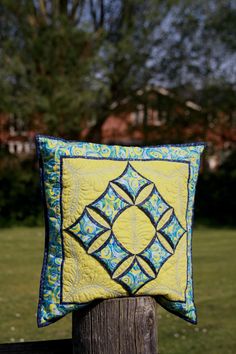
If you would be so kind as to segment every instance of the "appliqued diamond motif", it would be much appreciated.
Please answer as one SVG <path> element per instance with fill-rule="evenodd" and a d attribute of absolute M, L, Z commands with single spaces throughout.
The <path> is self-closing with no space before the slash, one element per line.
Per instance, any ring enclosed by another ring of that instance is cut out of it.
<path fill-rule="evenodd" d="M 110 225 L 113 223 L 120 213 L 126 209 L 130 204 L 127 202 L 119 195 L 117 193 L 111 185 L 109 184 L 105 192 L 95 201 L 88 206 L 93 209 L 104 217 Z"/>
<path fill-rule="evenodd" d="M 164 263 L 172 254 L 166 250 L 166 249 L 162 244 L 156 236 L 152 241 L 147 247 L 140 255 L 144 260 L 146 260 L 153 270 L 156 275 Z"/>
<path fill-rule="evenodd" d="M 93 202 L 86 206 L 81 216 L 69 227 L 64 230 L 74 236 L 87 251 L 94 242 L 106 232 L 111 231 L 110 237 L 106 238 L 100 247 L 89 254 L 103 265 L 113 279 L 124 287 L 129 294 L 134 294 L 143 286 L 155 278 L 162 266 L 174 252 L 177 246 L 179 241 L 186 231 L 182 226 L 173 211 L 162 227 L 158 227 L 159 224 L 166 211 L 172 208 L 164 199 L 158 191 L 156 186 L 153 183 L 153 189 L 144 200 L 136 204 L 136 200 L 141 191 L 153 182 L 143 176 L 132 166 L 132 162 L 128 162 L 124 172 L 117 178 L 109 182 L 105 191 Z M 147 246 L 140 252 L 136 254 L 126 249 L 124 244 L 118 240 L 119 235 L 116 235 L 112 228 L 114 223 L 117 218 L 121 218 L 124 211 L 129 207 L 138 208 L 149 218 L 145 219 L 154 226 L 155 232 Z M 161 234 L 167 241 L 173 249 L 172 253 L 168 251 L 158 238 L 157 232 Z M 111 184 L 111 182 L 123 190 L 131 199 L 132 203 L 127 202 Z M 95 220 L 97 214 L 104 219 L 104 224 L 108 223 L 110 228 L 105 227 L 99 222 Z M 147 265 L 144 269 L 137 258 L 138 255 Z M 132 262 L 124 262 L 132 257 L 134 258 Z M 89 210 L 94 210 L 93 218 L 90 214 Z M 153 273 L 149 274 L 147 269 L 152 269 Z M 124 265 L 121 273 L 118 269 Z"/>
<path fill-rule="evenodd" d="M 110 274 L 113 274 L 119 263 L 120 263 L 126 259 L 130 256 L 130 253 L 123 248 L 123 247 L 117 240 L 112 233 L 109 238 L 99 249 L 92 253 L 92 255 L 96 258 L 102 263 L 103 263 Z"/>
<path fill-rule="evenodd" d="M 139 203 L 139 208 L 145 212 L 150 218 L 155 226 L 156 227 L 163 214 L 170 208 L 169 204 L 166 202 L 164 200 L 161 196 L 156 187 L 154 186 L 151 193 L 143 202 Z"/>
<path fill-rule="evenodd" d="M 148 282 L 154 279 L 154 277 L 148 274 L 147 273 L 141 266 L 137 260 L 135 259 L 128 268 L 125 272 L 115 279 L 119 282 L 129 291 L 127 292 L 133 293 L 137 292 L 140 288 Z"/>
<path fill-rule="evenodd" d="M 134 203 L 137 197 L 144 187 L 148 186 L 151 182 L 140 174 L 128 163 L 126 168 L 120 177 L 116 178 L 112 182 L 116 184 L 127 193 Z"/>
<path fill-rule="evenodd" d="M 162 228 L 158 230 L 166 239 L 169 243 L 173 249 L 175 249 L 179 241 L 183 235 L 186 231 L 181 225 L 176 216 L 174 211 L 169 219 Z"/>
<path fill-rule="evenodd" d="M 85 209 L 82 214 L 77 221 L 68 228 L 65 230 L 69 233 L 79 239 L 82 243 L 85 249 L 87 250 L 94 241 L 96 239 L 102 234 L 109 229 L 103 226 L 90 215 L 87 209 Z"/>

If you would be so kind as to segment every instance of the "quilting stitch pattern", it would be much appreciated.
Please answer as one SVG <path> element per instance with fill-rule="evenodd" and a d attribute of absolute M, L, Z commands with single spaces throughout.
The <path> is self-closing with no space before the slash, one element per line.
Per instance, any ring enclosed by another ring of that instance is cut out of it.
<path fill-rule="evenodd" d="M 156 231 L 149 245 L 143 250 L 137 254 L 130 252 L 117 240 L 117 236 L 112 229 L 114 222 L 118 217 L 122 219 L 122 214 L 127 208 L 135 206 L 144 212 L 147 216 L 147 221 L 153 224 L 155 228 L 158 228 L 158 223 L 167 210 L 171 208 L 164 200 L 154 184 L 151 193 L 144 200 L 136 205 L 136 198 L 144 188 L 153 183 L 133 168 L 132 163 L 128 162 L 126 167 L 122 175 L 113 180 L 131 199 L 132 203 L 126 202 L 122 196 L 114 190 L 110 183 L 104 193 L 94 202 L 87 206 L 81 217 L 71 226 L 65 230 L 79 239 L 86 251 L 98 237 L 108 230 L 97 222 L 88 214 L 89 208 L 93 209 L 111 225 L 111 235 L 107 241 L 97 250 L 89 254 L 103 264 L 113 279 L 127 289 L 130 294 L 134 294 L 144 285 L 148 282 L 153 279 L 152 275 L 147 273 L 139 263 L 136 257 L 130 266 L 120 275 L 114 278 L 114 273 L 122 266 L 125 260 L 134 256 L 141 256 L 154 272 L 156 277 L 161 267 L 172 254 L 164 246 L 159 240 Z M 170 244 L 174 252 L 178 242 L 186 231 L 181 225 L 173 211 L 173 213 L 163 227 L 159 230 Z"/>

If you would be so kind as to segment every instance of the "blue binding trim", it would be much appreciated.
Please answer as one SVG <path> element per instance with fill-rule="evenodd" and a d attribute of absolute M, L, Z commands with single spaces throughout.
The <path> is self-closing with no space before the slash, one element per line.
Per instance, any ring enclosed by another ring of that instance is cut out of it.
<path fill-rule="evenodd" d="M 193 320 L 182 314 L 181 312 L 177 311 L 171 309 L 159 300 L 161 298 L 165 298 L 166 301 L 176 303 L 184 303 L 187 301 L 180 301 L 170 300 L 165 297 L 166 296 L 162 296 L 158 295 L 160 296 L 154 296 L 156 300 L 164 309 L 185 320 L 186 321 L 191 323 L 195 325 L 197 324 L 197 319 L 195 320 Z M 194 304 L 194 310 L 197 315 L 196 308 Z"/>
<path fill-rule="evenodd" d="M 42 325 L 40 322 L 40 311 L 42 304 L 45 279 L 45 275 L 47 266 L 48 259 L 49 237 L 49 220 L 47 207 L 46 200 L 45 191 L 44 184 L 45 186 L 44 173 L 44 167 L 41 154 L 40 151 L 40 141 L 38 137 L 36 136 L 35 140 L 37 159 L 38 157 L 40 176 L 40 186 L 43 205 L 44 216 L 45 222 L 45 235 L 44 248 L 43 263 L 41 271 L 40 279 L 39 294 L 39 298 L 37 310 L 37 324 L 39 328 L 47 325 L 53 321 L 51 321 Z M 57 319 L 56 318 L 53 322 L 57 321 Z"/>
<path fill-rule="evenodd" d="M 92 144 L 95 145 L 103 147 L 110 147 L 121 146 L 125 148 L 128 147 L 137 148 L 135 147 L 142 148 L 151 148 L 166 147 L 164 146 L 169 147 L 173 146 L 174 147 L 193 146 L 198 146 L 196 145 L 203 146 L 207 146 L 207 143 L 200 141 L 201 142 L 186 143 L 166 144 L 148 145 L 150 146 L 144 145 L 146 146 L 140 145 L 141 146 L 128 145 L 124 145 L 110 144 L 110 145 L 98 143 L 92 143 L 84 141 L 72 140 L 61 138 L 51 136 L 42 134 L 37 134 L 36 137 L 37 139 L 41 138 L 45 138 L 53 140 L 60 141 L 67 143 L 76 143 L 76 144 L 80 143 L 88 145 Z M 169 160 L 172 161 L 174 160 Z"/>
<path fill-rule="evenodd" d="M 63 161 L 64 160 L 60 159 L 60 212 L 61 216 L 60 221 L 60 232 L 61 242 L 62 256 L 62 260 L 66 257 L 65 256 L 64 249 L 63 228 L 63 207 L 62 203 L 63 187 L 62 179 L 63 165 Z M 60 303 L 61 303 L 63 295 L 63 274 L 64 262 L 62 261 L 61 263 L 61 268 L 60 287 Z"/>

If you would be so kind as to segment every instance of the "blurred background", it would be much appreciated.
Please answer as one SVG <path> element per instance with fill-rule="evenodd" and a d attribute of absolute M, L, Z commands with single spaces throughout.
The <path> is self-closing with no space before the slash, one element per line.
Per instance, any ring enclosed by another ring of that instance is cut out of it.
<path fill-rule="evenodd" d="M 204 156 L 198 190 L 196 210 L 196 218 L 208 223 L 227 224 L 236 224 L 235 210 L 236 204 L 236 72 L 236 1 L 214 1 L 106 0 L 40 0 L 17 1 L 1 0 L 0 5 L 0 121 L 1 166 L 0 181 L 2 186 L 0 194 L 0 225 L 5 226 L 17 223 L 35 224 L 41 222 L 41 205 L 35 202 L 39 197 L 38 173 L 35 167 L 35 134 L 40 133 L 72 139 L 112 144 L 152 145 L 166 143 L 182 143 L 196 141 L 207 141 L 207 151 Z"/>
<path fill-rule="evenodd" d="M 27 246 L 30 238 L 43 233 L 43 228 L 31 228 L 43 225 L 38 168 L 34 139 L 37 133 L 77 140 L 111 144 L 136 145 L 153 145 L 167 143 L 207 142 L 207 148 L 203 158 L 197 190 L 195 214 L 196 226 L 204 229 L 198 235 L 205 235 L 210 248 L 214 247 L 212 235 L 218 235 L 219 246 L 216 250 L 212 275 L 218 287 L 220 278 L 215 275 L 221 260 L 220 247 L 229 256 L 235 237 L 236 215 L 236 12 L 236 0 L 230 0 L 178 0 L 1 0 L 0 5 L 0 188 L 0 225 L 2 229 L 2 243 L 11 250 L 12 242 L 19 242 L 19 253 L 22 245 L 16 235 L 22 234 Z M 200 255 L 204 247 L 204 239 L 199 236 L 199 265 L 206 255 Z M 10 333 L 4 340 L 14 339 Z M 206 274 L 201 272 L 200 283 Z M 236 353 L 231 349 L 224 353 Z M 214 353 L 221 353 L 214 348 Z M 176 338 L 182 336 L 178 332 Z M 9 252 L 8 263 L 11 257 Z"/>

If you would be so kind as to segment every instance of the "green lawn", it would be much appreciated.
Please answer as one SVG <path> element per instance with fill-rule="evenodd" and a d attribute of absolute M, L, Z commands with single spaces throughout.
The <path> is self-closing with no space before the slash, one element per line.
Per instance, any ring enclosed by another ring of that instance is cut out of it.
<path fill-rule="evenodd" d="M 232 354 L 236 353 L 236 280 L 235 272 L 236 268 L 236 230 L 223 229 L 219 230 L 211 228 L 195 228 L 193 243 L 194 269 L 195 297 L 198 312 L 199 324 L 196 326 L 189 324 L 164 310 L 159 308 L 159 345 L 161 354 L 181 354 L 185 353 L 194 354 Z M 38 287 L 42 260 L 44 239 L 43 230 L 39 228 L 13 228 L 0 230 L 0 342 L 7 342 L 67 338 L 71 336 L 71 316 L 67 316 L 49 327 L 38 329 L 36 323 L 36 315 L 38 295 Z"/>

